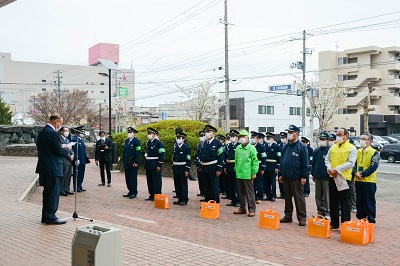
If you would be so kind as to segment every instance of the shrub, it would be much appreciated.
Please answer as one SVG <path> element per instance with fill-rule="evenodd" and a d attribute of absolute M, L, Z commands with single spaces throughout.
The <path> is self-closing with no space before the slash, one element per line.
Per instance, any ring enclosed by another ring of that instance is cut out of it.
<path fill-rule="evenodd" d="M 141 142 L 143 155 L 145 150 L 145 146 L 147 141 L 147 128 L 151 127 L 159 131 L 160 139 L 164 144 L 166 152 L 165 159 L 166 162 L 171 162 L 173 155 L 173 146 L 175 142 L 175 129 L 180 126 L 187 135 L 187 138 L 186 138 L 191 149 L 191 156 L 193 160 L 195 158 L 196 150 L 197 145 L 199 141 L 199 137 L 198 132 L 205 127 L 206 123 L 197 121 L 187 120 L 165 120 L 159 122 L 141 126 L 137 128 L 138 132 L 136 136 Z M 127 137 L 127 133 L 125 132 L 123 133 L 113 134 L 113 141 L 118 143 L 118 150 L 120 158 L 122 159 L 123 155 L 124 144 Z M 225 131 L 216 127 L 219 131 L 215 134 L 221 134 L 225 135 Z"/>

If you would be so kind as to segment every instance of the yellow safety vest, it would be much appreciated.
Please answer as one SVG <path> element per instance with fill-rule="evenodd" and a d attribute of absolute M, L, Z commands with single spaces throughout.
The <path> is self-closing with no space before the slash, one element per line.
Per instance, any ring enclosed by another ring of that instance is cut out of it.
<path fill-rule="evenodd" d="M 339 146 L 339 145 L 340 144 L 336 143 L 330 148 L 330 160 L 332 168 L 336 168 L 338 166 L 343 164 L 348 161 L 348 159 L 351 149 L 355 146 L 352 144 L 347 140 L 343 143 Z M 352 175 L 352 168 L 342 172 L 343 177 L 347 180 L 351 181 Z"/>
<path fill-rule="evenodd" d="M 363 171 L 370 167 L 372 159 L 376 150 L 374 149 L 370 146 L 363 152 L 363 148 L 358 149 L 357 154 L 357 171 L 362 172 L 362 171 L 358 171 L 360 167 L 363 167 Z M 374 171 L 370 176 L 364 177 L 360 180 L 356 179 L 357 182 L 363 182 L 376 183 L 377 179 L 376 178 L 376 171 Z"/>

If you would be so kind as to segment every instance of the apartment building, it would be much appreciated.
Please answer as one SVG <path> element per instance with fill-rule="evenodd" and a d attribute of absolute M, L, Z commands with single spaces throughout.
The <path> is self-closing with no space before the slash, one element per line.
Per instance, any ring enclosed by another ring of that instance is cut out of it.
<path fill-rule="evenodd" d="M 400 133 L 400 47 L 389 47 L 383 48 L 372 46 L 346 50 L 337 52 L 333 51 L 324 51 L 319 53 L 319 88 L 323 89 L 326 84 L 338 82 L 338 86 L 342 88 L 347 88 L 349 92 L 343 103 L 339 108 L 337 113 L 334 117 L 333 129 L 344 127 L 351 130 L 353 134 L 358 135 L 363 133 L 364 125 L 363 108 L 362 104 L 370 98 L 369 105 L 369 127 L 370 133 L 377 135 L 386 135 L 396 133 Z M 371 81 L 374 89 L 369 96 L 368 85 Z"/>

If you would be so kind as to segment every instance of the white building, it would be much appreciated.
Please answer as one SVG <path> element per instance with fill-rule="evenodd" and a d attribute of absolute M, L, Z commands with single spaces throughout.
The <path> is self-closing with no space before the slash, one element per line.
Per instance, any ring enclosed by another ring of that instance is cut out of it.
<path fill-rule="evenodd" d="M 104 108 L 108 107 L 109 92 L 108 77 L 101 76 L 99 73 L 108 73 L 108 69 L 100 64 L 93 66 L 42 63 L 34 62 L 13 61 L 10 53 L 0 53 L 0 96 L 6 104 L 10 105 L 14 113 L 13 124 L 33 124 L 33 120 L 29 119 L 30 114 L 34 107 L 30 102 L 39 93 L 67 89 L 71 90 L 76 89 L 83 90 L 88 92 L 89 97 L 93 99 L 94 104 L 104 103 Z M 117 111 L 128 110 L 135 105 L 135 73 L 133 69 L 121 69 L 112 73 L 112 96 L 113 117 Z M 121 91 L 129 93 L 123 101 L 118 96 Z"/>
<path fill-rule="evenodd" d="M 256 91 L 248 90 L 230 91 L 230 113 L 231 129 L 245 129 L 249 131 L 266 132 L 272 132 L 276 134 L 287 129 L 290 124 L 293 124 L 301 128 L 302 123 L 302 117 L 301 113 L 302 107 L 302 97 L 296 94 L 290 89 L 282 91 Z M 305 122 L 306 128 L 303 135 L 307 137 L 311 137 L 311 133 L 309 129 L 310 121 L 309 122 L 310 116 L 306 114 L 306 120 Z M 221 114 L 224 112 L 225 106 L 220 109 Z M 317 120 L 315 119 L 313 124 L 317 125 Z M 222 121 L 220 125 L 222 127 Z"/>

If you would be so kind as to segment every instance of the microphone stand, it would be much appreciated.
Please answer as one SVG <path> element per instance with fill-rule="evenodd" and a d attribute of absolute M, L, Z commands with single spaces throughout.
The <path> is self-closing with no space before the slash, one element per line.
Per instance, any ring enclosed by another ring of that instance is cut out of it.
<path fill-rule="evenodd" d="M 77 212 L 77 200 L 78 188 L 77 190 L 78 182 L 78 174 L 79 170 L 78 170 L 80 162 L 79 159 L 79 137 L 80 136 L 76 135 L 77 141 L 75 145 L 77 145 L 76 151 L 76 157 L 74 166 L 76 170 L 74 176 L 74 189 L 75 193 L 74 202 L 74 211 L 72 215 L 72 217 L 66 218 L 66 220 L 70 219 L 74 219 L 74 220 L 78 219 L 87 220 L 91 222 L 93 222 L 93 219 L 79 216 Z M 80 134 L 84 134 L 84 132 L 74 130 L 75 132 Z"/>

